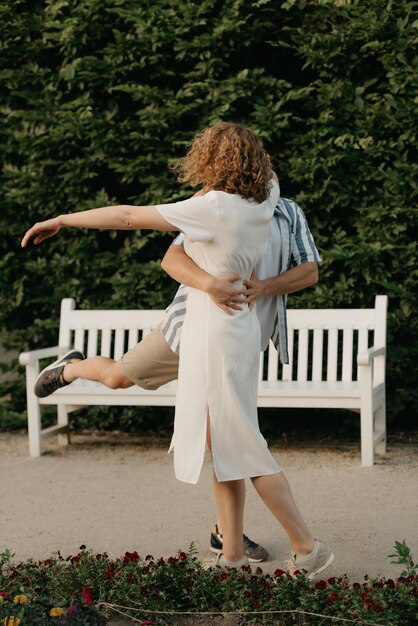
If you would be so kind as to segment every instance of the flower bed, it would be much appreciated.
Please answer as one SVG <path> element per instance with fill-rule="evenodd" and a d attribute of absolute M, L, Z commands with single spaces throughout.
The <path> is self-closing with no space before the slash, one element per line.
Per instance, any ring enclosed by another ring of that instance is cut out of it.
<path fill-rule="evenodd" d="M 95 554 L 81 545 L 79 554 L 65 558 L 58 552 L 45 561 L 28 561 L 14 564 L 9 550 L 0 555 L 0 626 L 75 625 L 105 625 L 109 616 L 118 612 L 149 624 L 161 624 L 172 613 L 182 612 L 205 613 L 239 613 L 241 622 L 246 616 L 256 623 L 294 624 L 294 611 L 344 618 L 355 623 L 370 623 L 394 626 L 413 626 L 417 624 L 418 578 L 414 565 L 396 580 L 387 579 L 371 580 L 366 575 L 363 582 L 352 583 L 344 576 L 310 583 L 302 573 L 293 579 L 280 568 L 272 575 L 264 574 L 260 568 L 243 567 L 240 571 L 215 569 L 205 570 L 195 557 L 193 547 L 188 553 L 180 552 L 174 557 L 154 559 L 150 554 L 142 558 L 137 552 L 126 552 L 123 557 L 112 560 L 105 554 Z M 321 617 L 321 621 L 309 622 L 305 624 L 325 624 L 330 622 Z"/>

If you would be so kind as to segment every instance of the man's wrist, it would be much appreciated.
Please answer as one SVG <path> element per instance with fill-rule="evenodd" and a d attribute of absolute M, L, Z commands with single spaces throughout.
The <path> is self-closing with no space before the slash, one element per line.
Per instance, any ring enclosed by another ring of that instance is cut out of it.
<path fill-rule="evenodd" d="M 271 297 L 277 295 L 280 293 L 279 288 L 277 284 L 277 277 L 273 277 L 275 278 L 269 278 L 262 281 L 262 297 Z"/>
<path fill-rule="evenodd" d="M 200 281 L 201 283 L 201 290 L 210 295 L 213 289 L 214 283 L 214 277 L 209 274 L 205 273 L 206 274 L 203 274 Z"/>

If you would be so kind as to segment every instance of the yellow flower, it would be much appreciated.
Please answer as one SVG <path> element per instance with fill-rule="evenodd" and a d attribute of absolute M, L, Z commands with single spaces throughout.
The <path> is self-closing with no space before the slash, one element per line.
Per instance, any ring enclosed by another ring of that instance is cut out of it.
<path fill-rule="evenodd" d="M 2 596 L 0 596 L 0 603 L 1 605 L 4 601 L 4 597 Z"/>
<path fill-rule="evenodd" d="M 9 616 L 4 618 L 4 626 L 20 626 L 21 620 L 18 618 L 13 616 Z"/>
<path fill-rule="evenodd" d="M 57 617 L 61 616 L 64 612 L 64 610 L 65 609 L 56 607 L 57 608 L 52 608 L 50 611 L 50 616 L 53 617 Z"/>
<path fill-rule="evenodd" d="M 27 598 L 26 596 L 22 594 L 23 595 L 16 595 L 13 600 L 14 604 L 26 604 L 27 600 Z"/>

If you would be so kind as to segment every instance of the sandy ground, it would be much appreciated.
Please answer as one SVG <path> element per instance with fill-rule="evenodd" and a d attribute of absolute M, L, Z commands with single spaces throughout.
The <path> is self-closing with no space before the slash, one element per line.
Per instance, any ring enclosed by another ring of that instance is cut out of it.
<path fill-rule="evenodd" d="M 153 445 L 136 437 L 111 435 L 74 435 L 71 446 L 59 447 L 52 438 L 46 445 L 46 453 L 37 460 L 27 455 L 27 439 L 24 435 L 0 434 L 0 552 L 7 547 L 14 552 L 16 560 L 45 558 L 58 549 L 65 556 L 77 553 L 81 543 L 98 552 L 107 551 L 111 557 L 121 556 L 126 550 L 166 557 L 180 549 L 186 550 L 193 541 L 202 559 L 207 558 L 209 533 L 215 519 L 211 482 L 211 465 L 207 458 L 198 486 L 182 484 L 173 477 L 172 456 L 167 454 L 165 445 Z M 418 446 L 409 444 L 389 446 L 387 457 L 379 457 L 374 468 L 361 468 L 357 447 L 312 447 L 296 445 L 271 449 L 287 476 L 299 507 L 315 534 L 332 546 L 336 559 L 328 571 L 330 576 L 347 573 L 351 579 L 362 579 L 363 575 L 393 577 L 400 574 L 400 566 L 393 565 L 386 556 L 392 553 L 395 539 L 405 540 L 418 560 Z M 269 550 L 270 559 L 262 565 L 265 571 L 274 571 L 289 554 L 289 546 L 285 535 L 248 483 L 244 532 Z"/>

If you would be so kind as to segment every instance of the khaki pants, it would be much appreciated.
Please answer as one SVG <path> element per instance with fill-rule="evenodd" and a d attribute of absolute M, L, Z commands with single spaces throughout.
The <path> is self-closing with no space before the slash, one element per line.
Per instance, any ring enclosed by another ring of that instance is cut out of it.
<path fill-rule="evenodd" d="M 144 389 L 153 390 L 157 389 L 166 383 L 177 379 L 179 364 L 179 357 L 168 345 L 160 326 L 158 326 L 141 341 L 126 353 L 117 363 L 123 374 L 133 382 Z"/>

